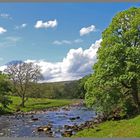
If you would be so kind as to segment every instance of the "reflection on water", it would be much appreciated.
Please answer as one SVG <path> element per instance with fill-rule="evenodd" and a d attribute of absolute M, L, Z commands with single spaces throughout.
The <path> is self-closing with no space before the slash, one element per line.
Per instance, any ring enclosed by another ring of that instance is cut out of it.
<path fill-rule="evenodd" d="M 42 126 L 49 124 L 53 125 L 52 126 L 53 134 L 54 137 L 62 137 L 60 132 L 64 130 L 64 125 L 72 125 L 76 124 L 78 125 L 94 118 L 95 116 L 95 112 L 84 107 L 73 107 L 68 110 L 66 110 L 62 108 L 60 110 L 56 111 L 51 111 L 41 112 L 34 115 L 32 115 L 36 118 L 38 118 L 38 120 L 34 121 L 32 120 L 31 115 L 27 115 L 21 116 L 22 115 L 16 116 L 1 116 L 0 119 L 0 136 L 23 137 L 50 137 L 44 132 L 37 132 L 37 127 Z M 78 117 L 76 116 L 80 117 L 77 119 L 73 119 L 75 120 L 69 119 L 71 118 Z"/>

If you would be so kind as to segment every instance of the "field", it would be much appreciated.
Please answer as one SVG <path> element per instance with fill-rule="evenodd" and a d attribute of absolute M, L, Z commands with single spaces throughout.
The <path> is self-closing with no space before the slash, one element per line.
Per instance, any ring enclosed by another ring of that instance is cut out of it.
<path fill-rule="evenodd" d="M 27 102 L 25 103 L 25 107 L 23 108 L 19 108 L 22 110 L 20 111 L 26 112 L 34 110 L 40 110 L 49 108 L 54 107 L 59 107 L 63 106 L 68 105 L 75 102 L 75 100 L 63 99 L 55 99 L 39 98 L 29 98 Z M 9 104 L 9 109 L 5 111 L 10 112 L 12 113 L 15 112 L 18 106 L 21 102 L 21 99 L 20 98 L 15 96 L 11 96 L 10 98 L 11 98 L 13 102 L 10 106 Z"/>

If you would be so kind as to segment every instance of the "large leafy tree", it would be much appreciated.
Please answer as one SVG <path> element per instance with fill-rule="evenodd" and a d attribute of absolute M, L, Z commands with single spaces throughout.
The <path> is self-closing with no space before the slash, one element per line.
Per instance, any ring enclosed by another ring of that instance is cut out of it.
<path fill-rule="evenodd" d="M 13 84 L 13 91 L 20 97 L 22 101 L 20 105 L 23 107 L 25 106 L 25 102 L 27 101 L 30 94 L 29 94 L 32 83 L 34 83 L 39 82 L 37 81 L 43 78 L 43 77 L 41 73 L 41 70 L 39 66 L 34 64 L 35 63 L 31 63 L 19 62 L 21 63 L 12 64 L 8 65 L 6 69 L 5 70 L 5 71 L 9 76 Z"/>
<path fill-rule="evenodd" d="M 108 28 L 106 28 L 102 34 L 102 39 L 101 46 L 97 53 L 97 63 L 93 67 L 94 72 L 91 77 L 87 81 L 85 86 L 87 91 L 86 96 L 86 101 L 88 105 L 93 107 L 99 112 L 103 112 L 107 117 L 110 114 L 116 115 L 114 114 L 117 113 L 122 116 L 135 111 L 135 113 L 140 111 L 140 101 L 139 97 L 140 83 L 140 8 L 131 8 L 127 10 L 120 12 L 113 18 L 111 23 Z"/>

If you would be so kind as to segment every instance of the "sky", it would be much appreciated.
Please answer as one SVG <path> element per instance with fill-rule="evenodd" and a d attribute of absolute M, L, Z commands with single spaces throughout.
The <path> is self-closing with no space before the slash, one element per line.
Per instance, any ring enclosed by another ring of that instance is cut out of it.
<path fill-rule="evenodd" d="M 100 45 L 102 38 L 102 33 L 104 29 L 108 27 L 113 17 L 119 12 L 127 9 L 134 6 L 136 7 L 140 7 L 140 2 L 123 2 L 119 3 L 119 2 L 114 3 L 109 2 L 103 3 L 104 2 L 78 3 L 63 3 L 65 2 L 57 3 L 31 3 L 27 3 L 0 3 L 0 70 L 3 70 L 8 62 L 15 60 L 21 60 L 27 62 L 33 62 L 41 67 L 42 73 L 44 76 L 45 82 L 66 81 L 79 79 L 88 74 L 92 73 L 92 67 L 96 60 L 96 53 Z"/>

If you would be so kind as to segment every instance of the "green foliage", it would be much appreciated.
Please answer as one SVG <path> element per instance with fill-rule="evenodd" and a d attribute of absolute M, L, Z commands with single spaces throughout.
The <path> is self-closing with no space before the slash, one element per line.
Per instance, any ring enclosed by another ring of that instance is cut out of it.
<path fill-rule="evenodd" d="M 11 90 L 11 85 L 9 80 L 7 76 L 7 75 L 0 73 L 0 105 L 1 111 L 3 108 L 7 108 L 7 107 L 11 102 L 12 104 L 12 102 L 8 96 L 6 95 L 10 95 L 9 94 Z"/>
<path fill-rule="evenodd" d="M 62 95 L 64 88 L 64 87 L 67 82 L 58 82 L 54 83 L 31 83 L 30 88 L 29 92 L 28 90 L 29 94 L 28 92 L 29 97 L 40 98 L 47 98 L 52 99 L 59 98 L 63 97 L 61 98 L 65 98 L 65 96 L 62 97 L 61 93 Z"/>
<path fill-rule="evenodd" d="M 74 99 L 72 98 L 79 99 L 84 99 L 85 94 L 86 92 L 84 88 L 85 81 L 86 81 L 89 76 L 85 76 L 85 77 L 79 80 L 73 81 L 60 82 L 48 83 L 30 83 L 30 88 L 28 92 L 28 96 L 30 97 L 37 98 L 41 98 L 58 99 Z"/>
<path fill-rule="evenodd" d="M 76 89 L 75 90 L 73 94 L 73 97 L 76 98 L 84 99 L 85 97 L 85 95 L 86 91 L 84 86 L 87 80 L 90 76 L 91 75 L 88 75 L 82 78 L 83 79 L 78 80 L 75 86 Z"/>
<path fill-rule="evenodd" d="M 96 112 L 101 112 L 107 117 L 116 115 L 120 117 L 124 117 L 129 114 L 135 113 L 140 110 L 140 104 L 138 95 L 140 86 L 140 8 L 131 8 L 121 12 L 116 15 L 109 26 L 102 34 L 102 39 L 101 46 L 97 53 L 97 63 L 93 67 L 94 72 L 88 80 L 85 85 L 87 91 L 86 96 L 86 102 L 88 106 L 93 107 L 98 111 Z M 132 112 L 129 110 L 133 110 Z"/>
<path fill-rule="evenodd" d="M 85 83 L 89 77 L 91 75 L 88 75 L 86 76 L 81 79 L 73 81 L 67 82 L 65 83 L 62 90 L 61 90 L 59 98 L 65 97 L 66 98 L 70 98 L 74 99 L 72 98 L 79 99 L 84 99 L 86 91 L 84 87 Z"/>
<path fill-rule="evenodd" d="M 79 94 L 78 89 L 78 81 L 72 81 L 74 82 L 66 83 L 64 86 L 64 90 L 62 94 L 62 96 L 66 96 L 68 98 L 81 98 L 78 96 L 81 96 L 77 94 Z"/>

